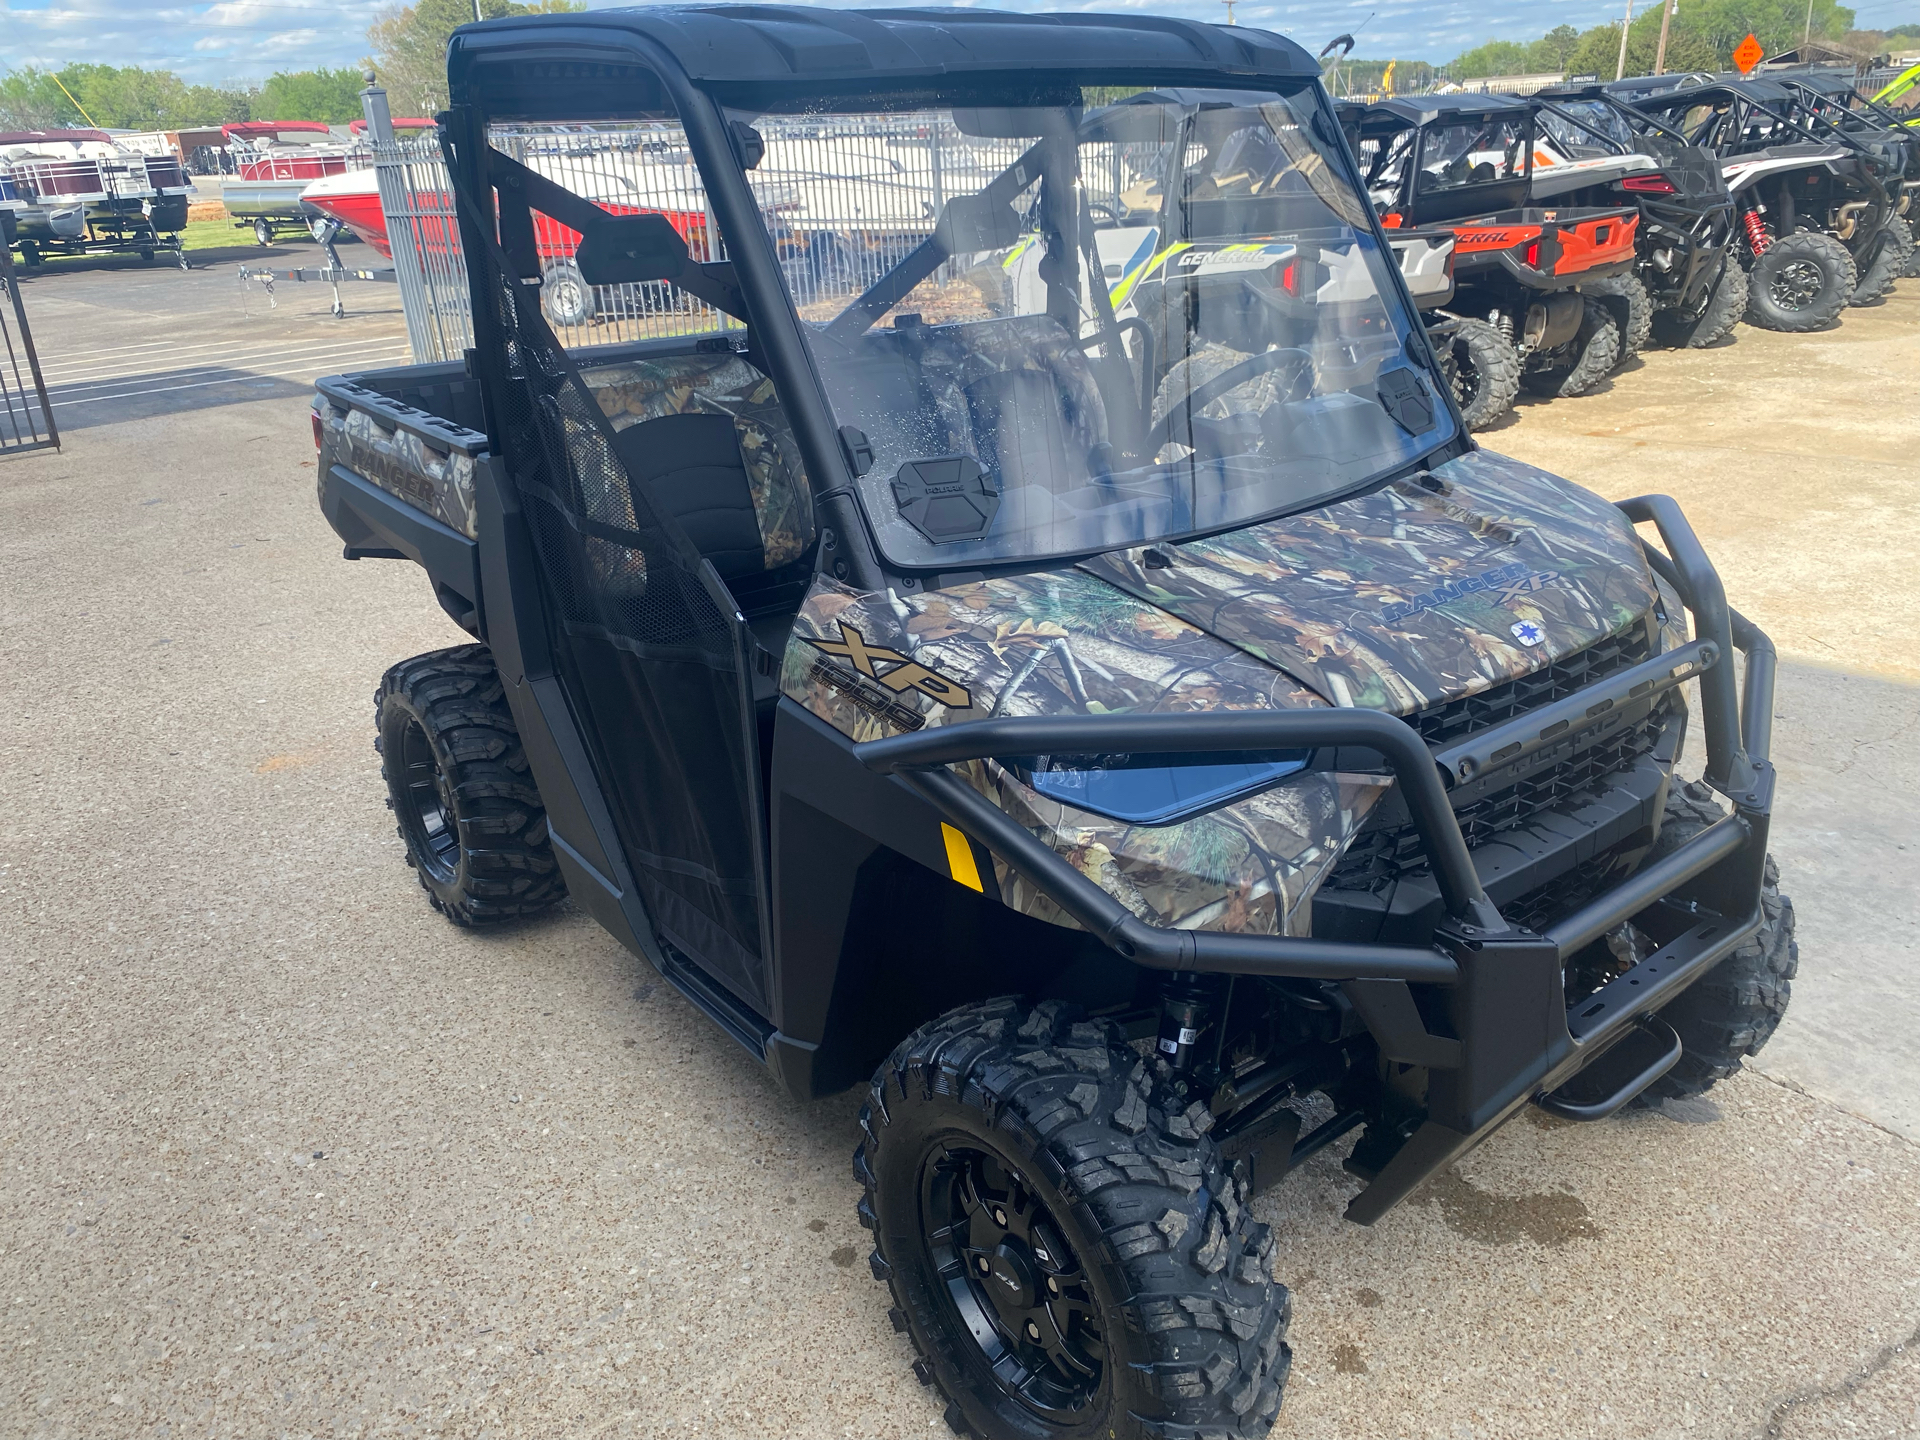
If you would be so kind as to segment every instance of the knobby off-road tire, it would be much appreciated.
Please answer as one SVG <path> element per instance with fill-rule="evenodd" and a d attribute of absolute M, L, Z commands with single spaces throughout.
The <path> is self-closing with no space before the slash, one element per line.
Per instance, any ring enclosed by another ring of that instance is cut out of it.
<path fill-rule="evenodd" d="M 1913 220 L 1908 217 L 1899 217 L 1906 230 L 1908 243 L 1906 264 L 1901 273 L 1903 278 L 1920 278 L 1920 237 L 1916 237 Z"/>
<path fill-rule="evenodd" d="M 1896 215 L 1888 219 L 1889 246 L 1894 249 L 1893 276 L 1895 280 L 1913 276 L 1916 259 L 1916 243 L 1911 221 L 1905 217 Z"/>
<path fill-rule="evenodd" d="M 1774 240 L 1749 269 L 1746 322 L 1759 328 L 1788 333 L 1799 333 L 1821 329 L 1837 320 L 1858 283 L 1852 257 L 1838 240 L 1818 232 L 1800 231 Z"/>
<path fill-rule="evenodd" d="M 488 648 L 468 645 L 414 657 L 389 669 L 375 694 L 376 747 L 407 858 L 434 906 L 458 925 L 487 924 L 535 914 L 562 899 L 567 891 L 550 846 L 546 816 Z"/>
<path fill-rule="evenodd" d="M 1640 1097 L 1643 1104 L 1701 1094 L 1740 1069 L 1744 1057 L 1757 1053 L 1773 1035 L 1787 1008 L 1798 960 L 1793 901 L 1780 892 L 1778 867 L 1770 855 L 1766 859 L 1762 896 L 1763 921 L 1760 930 L 1659 1013 L 1677 1031 L 1684 1048 L 1680 1062 Z M 1706 785 L 1694 782 L 1676 786 L 1669 792 L 1662 829 L 1648 861 L 1660 859 L 1726 816 Z"/>
<path fill-rule="evenodd" d="M 1274 1238 L 1248 1211 L 1245 1168 L 1230 1173 L 1205 1133 L 1212 1121 L 1203 1103 L 1181 1106 L 1111 1026 L 1052 1000 L 1033 1007 L 1004 999 L 956 1010 L 904 1040 L 878 1071 L 860 1118 L 865 1137 L 854 1153 L 861 1222 L 876 1234 L 870 1268 L 891 1291 L 893 1324 L 913 1341 L 915 1374 L 947 1399 L 946 1422 L 959 1435 L 1057 1440 L 1254 1440 L 1269 1433 L 1290 1367 L 1288 1292 L 1270 1278 Z"/>
<path fill-rule="evenodd" d="M 1747 308 L 1748 275 L 1735 257 L 1728 255 L 1705 307 L 1697 318 L 1687 321 L 1675 310 L 1657 311 L 1652 320 L 1652 336 L 1658 344 L 1671 348 L 1707 348 L 1730 334 L 1743 317 Z"/>
<path fill-rule="evenodd" d="M 1648 346 L 1654 307 L 1645 285 L 1637 276 L 1630 273 L 1601 279 L 1582 286 L 1583 293 L 1597 296 L 1606 301 L 1613 310 L 1621 331 L 1619 364 L 1630 359 Z"/>
<path fill-rule="evenodd" d="M 1879 303 L 1891 292 L 1906 263 L 1906 250 L 1912 243 L 1910 234 L 1892 229 L 1892 225 L 1900 223 L 1899 217 L 1891 217 L 1883 236 L 1874 243 L 1872 260 L 1862 269 L 1855 261 L 1859 279 L 1849 299 L 1850 306 L 1865 306 Z"/>
<path fill-rule="evenodd" d="M 1532 394 L 1553 398 L 1583 395 L 1595 389 L 1620 361 L 1621 328 L 1612 308 L 1602 298 L 1584 295 L 1584 313 L 1575 339 L 1532 362 L 1521 378 L 1525 388 Z"/>
<path fill-rule="evenodd" d="M 1445 322 L 1449 328 L 1433 338 L 1447 380 L 1470 431 L 1484 430 L 1510 411 L 1520 386 L 1520 360 L 1514 347 L 1499 330 L 1485 321 L 1458 317 Z"/>

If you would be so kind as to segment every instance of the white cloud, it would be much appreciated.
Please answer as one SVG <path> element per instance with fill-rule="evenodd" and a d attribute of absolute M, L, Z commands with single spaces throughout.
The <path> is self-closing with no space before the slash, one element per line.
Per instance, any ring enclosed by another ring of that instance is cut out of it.
<path fill-rule="evenodd" d="M 383 0 L 337 0 L 303 5 L 296 0 L 223 0 L 210 4 L 143 6 L 136 0 L 44 0 L 36 5 L 0 1 L 0 30 L 8 39 L 2 64 L 53 67 L 75 62 L 101 62 L 173 69 L 192 82 L 225 83 L 239 77 L 260 80 L 273 71 L 357 65 L 367 51 L 365 30 L 384 7 Z"/>

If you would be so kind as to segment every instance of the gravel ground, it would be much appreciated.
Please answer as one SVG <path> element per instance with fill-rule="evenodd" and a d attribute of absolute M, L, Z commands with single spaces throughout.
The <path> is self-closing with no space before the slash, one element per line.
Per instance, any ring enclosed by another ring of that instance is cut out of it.
<path fill-rule="evenodd" d="M 490 935 L 455 930 L 432 914 L 401 860 L 370 748 L 372 687 L 393 659 L 460 640 L 411 566 L 343 562 L 314 505 L 304 384 L 344 346 L 384 354 L 399 326 L 390 312 L 326 320 L 324 290 L 281 290 L 279 311 L 242 310 L 231 274 L 101 271 L 27 285 L 43 351 L 65 376 L 66 450 L 0 461 L 0 955 L 0 1434 L 44 1436 L 884 1436 L 945 1434 L 867 1273 L 847 1162 L 855 1137 L 851 1096 L 798 1108 L 676 994 L 575 911 Z M 1618 495 L 1663 488 L 1688 505 L 1738 604 L 1783 646 L 1780 851 L 1803 921 L 1795 1009 L 1763 1065 L 1691 1104 L 1580 1128 L 1529 1114 L 1371 1230 L 1339 1219 L 1353 1185 L 1330 1150 L 1259 1205 L 1282 1237 L 1278 1273 L 1297 1289 L 1296 1374 L 1277 1437 L 1887 1437 L 1920 1435 L 1920 1151 L 1912 986 L 1914 633 L 1910 463 L 1920 391 L 1920 295 L 1910 292 L 1819 337 L 1757 336 L 1710 355 L 1653 355 L 1597 398 L 1531 407 L 1489 443 Z"/>

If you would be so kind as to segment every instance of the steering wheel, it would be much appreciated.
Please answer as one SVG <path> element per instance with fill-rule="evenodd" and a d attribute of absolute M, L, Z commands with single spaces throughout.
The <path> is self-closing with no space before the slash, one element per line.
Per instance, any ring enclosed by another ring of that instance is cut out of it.
<path fill-rule="evenodd" d="M 1085 202 L 1089 211 L 1096 215 L 1103 215 L 1109 224 L 1118 224 L 1120 219 L 1119 212 L 1112 206 L 1102 201 L 1087 199 Z"/>
<path fill-rule="evenodd" d="M 1182 397 L 1176 398 L 1149 431 L 1145 443 L 1145 456 L 1155 457 L 1162 446 L 1171 442 L 1192 445 L 1193 437 L 1187 421 L 1190 416 L 1237 387 L 1288 364 L 1308 370 L 1313 362 L 1309 353 L 1299 348 L 1278 348 L 1251 356 L 1193 387 Z"/>

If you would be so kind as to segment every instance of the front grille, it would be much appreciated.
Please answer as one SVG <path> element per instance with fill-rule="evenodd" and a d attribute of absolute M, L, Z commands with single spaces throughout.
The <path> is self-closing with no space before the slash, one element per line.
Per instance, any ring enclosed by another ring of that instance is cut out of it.
<path fill-rule="evenodd" d="M 1415 713 L 1409 720 L 1431 747 L 1442 748 L 1483 729 L 1504 723 L 1650 658 L 1652 652 L 1646 624 L 1638 622 L 1626 630 L 1520 678 L 1467 698 L 1443 703 Z"/>
<path fill-rule="evenodd" d="M 1410 720 L 1430 746 L 1441 747 L 1563 697 L 1651 657 L 1651 648 L 1644 624 L 1632 628 L 1531 674 L 1478 695 L 1417 712 Z M 1475 849 L 1503 831 L 1524 824 L 1542 812 L 1571 803 L 1655 748 L 1667 709 L 1664 699 L 1649 715 L 1551 769 L 1536 773 L 1455 812 L 1468 847 Z M 1411 820 L 1369 825 L 1358 834 L 1324 885 L 1325 889 L 1381 893 L 1406 874 L 1423 873 L 1428 868 L 1423 842 Z"/>

